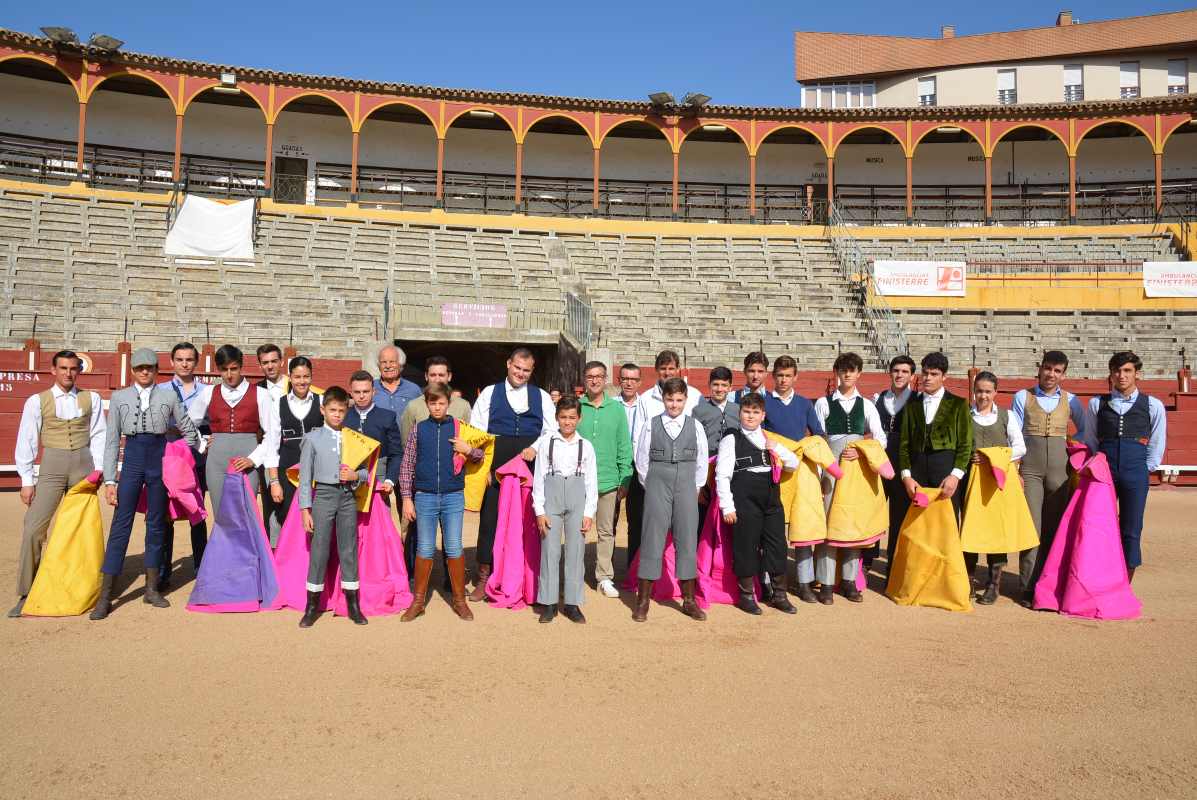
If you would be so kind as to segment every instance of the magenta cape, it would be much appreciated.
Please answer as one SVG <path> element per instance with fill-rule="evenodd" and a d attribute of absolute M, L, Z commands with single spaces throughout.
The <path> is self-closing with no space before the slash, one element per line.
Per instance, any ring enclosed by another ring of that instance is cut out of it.
<path fill-rule="evenodd" d="M 272 555 L 258 504 L 247 475 L 230 467 L 224 478 L 224 488 L 221 504 L 216 513 L 216 521 L 205 551 L 187 607 L 191 611 L 214 612 L 248 612 L 269 606 L 275 599 L 279 589 Z"/>
<path fill-rule="evenodd" d="M 171 520 L 185 519 L 193 525 L 206 519 L 207 512 L 204 506 L 203 495 L 196 477 L 196 467 L 193 452 L 184 439 L 179 439 L 167 443 L 162 464 L 163 478 L 168 494 L 168 509 Z M 137 511 L 144 514 L 147 509 L 146 492 L 143 488 L 138 504 Z"/>
<path fill-rule="evenodd" d="M 1141 603 L 1131 589 L 1122 548 L 1115 490 L 1106 457 L 1101 452 L 1087 459 L 1084 448 L 1077 448 L 1070 458 L 1079 475 L 1079 483 L 1062 518 L 1034 592 L 1034 608 L 1057 611 L 1067 615 L 1095 619 L 1133 619 L 1141 615 Z"/>
<path fill-rule="evenodd" d="M 413 600 L 403 555 L 403 543 L 392 518 L 390 507 L 377 487 L 368 512 L 358 512 L 358 544 L 359 600 L 362 611 L 367 617 L 392 615 L 406 610 Z M 271 609 L 291 608 L 302 612 L 306 604 L 306 587 L 310 553 L 310 536 L 304 529 L 296 493 L 279 535 L 278 546 L 274 554 L 280 589 Z M 334 539 L 330 544 L 330 555 L 324 582 L 321 611 L 333 610 L 336 615 L 347 616 L 346 600 L 340 585 L 340 567 Z"/>
<path fill-rule="evenodd" d="M 496 470 L 496 478 L 500 481 L 499 488 L 498 517 L 493 551 L 493 571 L 485 586 L 486 596 L 499 608 L 520 609 L 535 602 L 541 544 L 531 499 L 533 477 L 522 457 L 518 455 Z"/>

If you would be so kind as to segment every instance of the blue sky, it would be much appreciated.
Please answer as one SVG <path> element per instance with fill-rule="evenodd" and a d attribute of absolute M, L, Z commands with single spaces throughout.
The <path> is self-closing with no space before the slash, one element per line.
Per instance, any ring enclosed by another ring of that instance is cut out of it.
<path fill-rule="evenodd" d="M 1053 24 L 1057 10 L 1067 7 L 1082 21 L 1184 9 L 1193 3 L 1167 1 L 1055 3 L 1009 0 L 997 11 L 984 10 L 983 3 L 936 0 L 921 3 L 863 2 L 854 4 L 692 0 L 687 3 L 616 0 L 605 2 L 403 2 L 318 3 L 299 0 L 283 3 L 231 2 L 115 2 L 108 5 L 60 0 L 42 10 L 37 2 L 0 10 L 0 26 L 35 34 L 42 25 L 67 25 L 84 38 L 97 31 L 125 40 L 126 49 L 212 62 L 408 83 L 579 96 L 641 99 L 654 90 L 705 92 L 717 103 L 749 105 L 797 105 L 792 35 L 796 29 L 936 37 L 942 24 L 955 24 L 958 35 Z"/>

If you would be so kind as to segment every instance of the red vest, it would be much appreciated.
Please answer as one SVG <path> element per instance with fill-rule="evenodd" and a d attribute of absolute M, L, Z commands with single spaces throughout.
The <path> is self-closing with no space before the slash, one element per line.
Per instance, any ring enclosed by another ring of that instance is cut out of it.
<path fill-rule="evenodd" d="M 257 396 L 258 387 L 250 384 L 245 394 L 235 407 L 230 407 L 223 397 L 220 383 L 213 388 L 208 410 L 209 423 L 213 433 L 242 433 L 257 434 L 261 426 L 258 409 Z"/>

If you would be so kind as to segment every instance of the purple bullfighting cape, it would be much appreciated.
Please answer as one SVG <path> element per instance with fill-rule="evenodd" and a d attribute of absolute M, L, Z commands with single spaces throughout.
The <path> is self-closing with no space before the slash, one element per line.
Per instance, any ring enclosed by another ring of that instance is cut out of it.
<path fill-rule="evenodd" d="M 535 602 L 541 548 L 539 533 L 531 501 L 532 475 L 522 457 L 518 455 L 496 470 L 496 477 L 500 482 L 497 525 L 493 553 L 493 571 L 485 586 L 486 595 L 497 607 L 519 609 Z"/>

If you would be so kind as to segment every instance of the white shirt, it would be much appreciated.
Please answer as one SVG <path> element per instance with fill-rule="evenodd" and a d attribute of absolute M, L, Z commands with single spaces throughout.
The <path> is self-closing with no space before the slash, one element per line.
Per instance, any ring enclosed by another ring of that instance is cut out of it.
<path fill-rule="evenodd" d="M 35 394 L 25 400 L 20 421 L 15 449 L 15 465 L 23 487 L 35 485 L 34 465 L 38 452 L 42 425 L 41 402 L 39 395 Z M 89 425 L 89 446 L 95 468 L 102 468 L 104 459 L 106 420 L 103 411 L 103 402 L 99 394 L 91 392 L 91 415 Z M 54 398 L 56 418 L 73 421 L 83 415 L 78 401 L 78 388 L 73 388 L 67 393 L 55 382 L 50 390 Z"/>
<path fill-rule="evenodd" d="M 265 388 L 272 400 L 277 401 L 288 394 L 290 389 L 289 380 L 284 374 L 276 382 L 272 382 L 268 379 L 264 379 L 266 386 Z"/>
<path fill-rule="evenodd" d="M 625 401 L 621 394 L 618 399 L 624 409 L 628 427 L 629 435 L 634 443 L 635 437 L 636 424 L 639 417 L 639 396 L 637 395 L 630 403 Z"/>
<path fill-rule="evenodd" d="M 296 418 L 302 420 L 309 412 L 314 398 L 322 404 L 322 397 L 309 390 L 309 392 L 303 400 L 298 399 L 293 392 L 287 392 L 286 397 L 286 401 L 291 412 Z"/>
<path fill-rule="evenodd" d="M 872 397 L 875 404 L 879 399 L 891 417 L 896 416 L 909 400 L 913 393 L 911 389 L 907 387 L 898 394 L 895 394 L 892 389 L 888 389 L 881 393 L 876 394 Z"/>
<path fill-rule="evenodd" d="M 272 399 L 268 391 L 260 389 L 256 393 L 259 423 L 264 435 L 258 445 L 247 457 L 253 462 L 255 467 L 277 468 L 279 444 L 281 436 L 281 425 L 276 403 Z M 206 385 L 203 391 L 193 402 L 188 410 L 188 414 L 197 426 L 204 423 L 211 400 L 213 391 L 219 390 L 225 403 L 234 408 L 246 395 L 251 384 L 245 379 L 237 387 L 230 389 L 223 381 L 216 385 Z M 206 451 L 207 441 L 201 437 L 201 452 Z"/>
<path fill-rule="evenodd" d="M 149 407 L 150 399 L 152 393 L 155 386 L 153 384 L 144 387 L 136 386 L 139 398 L 139 403 L 141 411 L 147 411 Z"/>
<path fill-rule="evenodd" d="M 1012 413 L 1007 413 L 1006 436 L 1012 451 L 1011 457 L 1012 461 L 1018 461 L 1026 454 L 1026 448 L 1020 424 Z M 984 414 L 979 413 L 974 405 L 970 409 L 972 419 L 975 424 L 986 428 L 997 423 L 998 413 L 998 408 L 995 404 L 988 413 Z"/>
<path fill-rule="evenodd" d="M 735 512 L 734 500 L 731 488 L 731 480 L 735 471 L 736 451 L 736 436 L 725 436 L 720 442 L 716 463 L 715 480 L 716 490 L 722 513 Z M 784 470 L 793 470 L 798 466 L 799 460 L 793 452 L 775 443 L 770 443 L 769 448 L 778 457 Z M 759 427 L 751 430 L 742 429 L 742 433 L 752 444 L 761 449 L 765 449 L 767 440 Z M 746 471 L 759 473 L 772 471 L 772 466 L 752 466 Z"/>
<path fill-rule="evenodd" d="M 771 394 L 774 398 L 780 401 L 783 405 L 788 406 L 795 396 L 797 392 L 791 390 L 789 394 L 783 397 L 776 391 L 772 391 Z"/>
<path fill-rule="evenodd" d="M 922 398 L 925 420 L 926 425 L 930 425 L 934 419 L 945 392 L 945 388 L 942 386 L 935 394 L 922 393 Z M 964 472 L 957 468 L 952 468 L 950 475 L 960 480 L 964 478 Z M 900 477 L 904 479 L 912 476 L 909 468 L 901 471 Z"/>
<path fill-rule="evenodd" d="M 884 448 L 887 443 L 887 435 L 881 423 L 880 416 L 874 404 L 865 400 L 854 388 L 850 395 L 844 395 L 837 389 L 831 395 L 832 400 L 839 403 L 846 415 L 850 413 L 857 399 L 861 398 L 863 411 L 867 430 L 880 444 Z M 830 412 L 830 405 L 826 396 L 821 396 L 814 402 L 814 410 L 825 430 Z M 839 441 L 850 434 L 827 435 L 828 442 Z"/>
<path fill-rule="evenodd" d="M 652 425 L 640 425 L 641 430 L 636 440 L 634 451 L 634 463 L 641 485 L 645 483 L 650 461 Z M 707 481 L 709 462 L 707 440 L 701 424 L 695 420 L 697 446 L 696 457 L 696 485 L 698 489 L 703 488 Z M 656 415 L 661 417 L 665 432 L 673 441 L 679 436 L 689 415 L 684 413 L 677 417 L 669 417 L 666 413 Z"/>
<path fill-rule="evenodd" d="M 575 432 L 568 440 L 557 431 L 540 439 L 536 444 L 537 456 L 534 469 L 532 495 L 534 513 L 539 516 L 545 515 L 545 479 L 551 473 L 559 474 L 567 477 L 575 475 L 578 470 L 578 447 L 580 442 L 582 447 L 581 472 L 584 480 L 585 494 L 583 516 L 593 519 L 596 513 L 598 496 L 596 459 L 593 445 Z M 555 442 L 552 446 L 552 465 L 549 458 L 550 444 Z"/>
<path fill-rule="evenodd" d="M 491 401 L 495 385 L 492 384 L 482 389 L 472 409 L 469 424 L 473 427 L 488 432 Z M 513 386 L 507 378 L 503 380 L 507 403 L 516 414 L 526 413 L 529 409 L 528 384 L 517 387 Z M 540 405 L 543 418 L 541 436 L 556 432 L 557 426 L 554 411 L 555 406 L 547 391 L 537 388 L 541 399 Z"/>
<path fill-rule="evenodd" d="M 658 382 L 650 389 L 639 396 L 638 400 L 639 408 L 636 414 L 636 427 L 631 430 L 634 441 L 639 441 L 641 430 L 648 427 L 647 423 L 657 416 L 665 414 L 665 407 L 660 382 Z M 687 398 L 683 411 L 683 415 L 689 415 L 703 398 L 699 390 L 687 384 Z"/>

